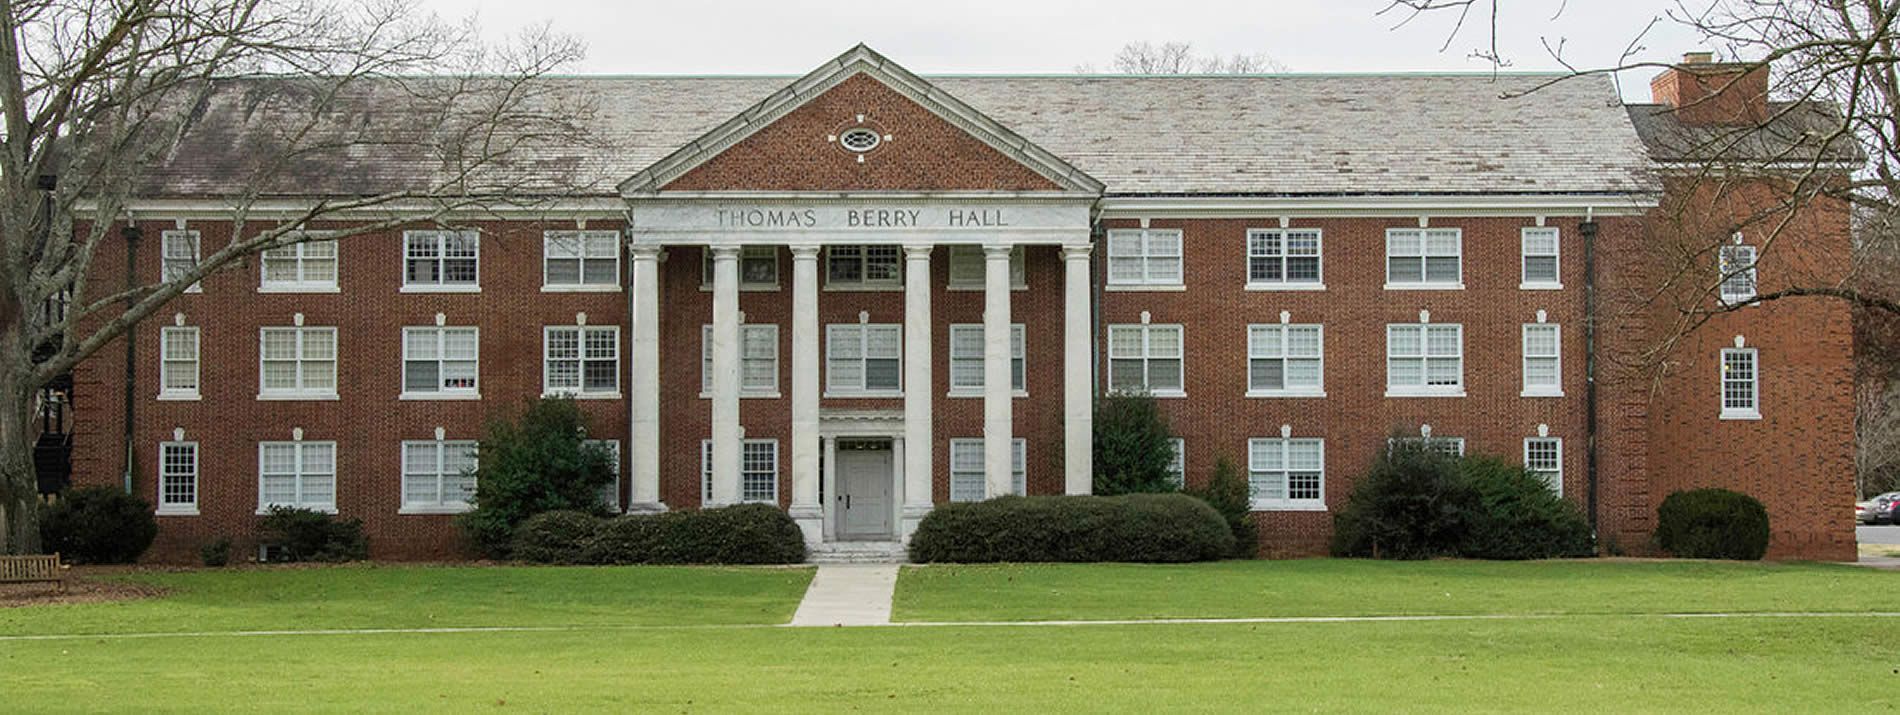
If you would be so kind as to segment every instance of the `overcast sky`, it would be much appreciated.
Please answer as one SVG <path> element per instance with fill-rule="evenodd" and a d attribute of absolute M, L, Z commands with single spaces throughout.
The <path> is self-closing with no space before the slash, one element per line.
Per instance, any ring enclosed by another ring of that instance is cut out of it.
<path fill-rule="evenodd" d="M 587 42 L 588 56 L 577 72 L 632 74 L 801 74 L 861 41 L 918 73 L 1068 73 L 1084 62 L 1105 68 L 1119 47 L 1130 41 L 1185 41 L 1202 51 L 1225 54 L 1263 52 L 1295 72 L 1488 70 L 1488 64 L 1469 55 L 1487 41 L 1486 18 L 1472 17 L 1463 33 L 1442 50 L 1455 17 L 1449 13 L 1430 15 L 1394 30 L 1398 16 L 1377 14 L 1387 0 L 1117 0 L 1098 2 L 1071 0 L 821 0 L 420 0 L 445 17 L 477 16 L 484 30 L 497 34 L 544 21 Z M 1560 69 L 1540 41 L 1565 41 L 1565 57 L 1581 67 L 1611 65 L 1651 19 L 1675 3 L 1665 0 L 1567 0 L 1507 0 L 1499 20 L 1500 50 L 1519 69 Z M 1665 19 L 1643 36 L 1641 59 L 1667 61 L 1698 47 L 1698 37 Z M 1624 79 L 1625 98 L 1646 101 L 1648 73 Z"/>

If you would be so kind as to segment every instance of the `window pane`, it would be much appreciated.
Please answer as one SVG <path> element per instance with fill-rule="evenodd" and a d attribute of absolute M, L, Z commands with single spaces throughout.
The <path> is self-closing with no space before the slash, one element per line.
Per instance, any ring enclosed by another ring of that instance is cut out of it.
<path fill-rule="evenodd" d="M 1183 388 L 1182 373 L 1182 362 L 1178 359 L 1150 359 L 1149 364 L 1149 388 L 1154 391 L 1178 391 Z"/>
<path fill-rule="evenodd" d="M 1282 360 L 1276 359 L 1255 359 L 1250 361 L 1250 389 L 1257 390 L 1280 390 L 1285 388 L 1284 364 Z"/>
<path fill-rule="evenodd" d="M 412 361 L 405 362 L 404 383 L 404 390 L 411 392 L 430 392 L 437 391 L 440 387 L 439 363 L 432 361 Z"/>
<path fill-rule="evenodd" d="M 900 380 L 899 361 L 894 359 L 865 359 L 865 390 L 898 390 L 901 384 Z"/>
<path fill-rule="evenodd" d="M 1388 259 L 1388 279 L 1394 283 L 1416 283 L 1423 281 L 1423 260 L 1415 257 L 1393 257 Z"/>
<path fill-rule="evenodd" d="M 1524 261 L 1524 273 L 1523 280 L 1527 282 L 1554 282 L 1558 281 L 1557 270 L 1557 258 L 1553 256 L 1525 256 Z"/>

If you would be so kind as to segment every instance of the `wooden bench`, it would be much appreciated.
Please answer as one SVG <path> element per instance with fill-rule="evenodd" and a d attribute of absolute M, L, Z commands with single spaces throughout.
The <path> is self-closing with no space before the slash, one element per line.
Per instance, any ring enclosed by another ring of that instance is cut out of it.
<path fill-rule="evenodd" d="M 64 591 L 67 566 L 62 564 L 58 554 L 39 555 L 0 556 L 0 583 L 56 583 L 60 592 Z"/>

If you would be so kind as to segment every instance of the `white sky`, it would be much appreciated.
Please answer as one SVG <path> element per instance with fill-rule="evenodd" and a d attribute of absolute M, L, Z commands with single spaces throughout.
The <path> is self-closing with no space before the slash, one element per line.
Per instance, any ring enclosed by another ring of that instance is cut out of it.
<path fill-rule="evenodd" d="M 1225 54 L 1265 52 L 1294 72 L 1489 70 L 1472 52 L 1487 41 L 1486 18 L 1472 16 L 1462 34 L 1441 52 L 1455 16 L 1441 11 L 1395 30 L 1396 15 L 1376 16 L 1387 0 L 1165 0 L 1085 2 L 1074 0 L 661 0 L 418 0 L 447 19 L 475 15 L 486 32 L 497 35 L 542 22 L 585 40 L 589 55 L 576 72 L 634 74 L 801 74 L 861 41 L 918 73 L 1067 73 L 1083 62 L 1106 68 L 1118 48 L 1129 41 L 1186 41 L 1200 51 Z M 1652 19 L 1674 4 L 1671 0 L 1509 0 L 1501 0 L 1500 50 L 1519 69 L 1562 69 L 1546 52 L 1541 41 L 1565 41 L 1565 57 L 1578 66 L 1610 66 Z M 1639 59 L 1669 61 L 1702 46 L 1695 34 L 1665 19 L 1644 35 Z M 1623 79 L 1626 99 L 1647 101 L 1647 72 Z"/>

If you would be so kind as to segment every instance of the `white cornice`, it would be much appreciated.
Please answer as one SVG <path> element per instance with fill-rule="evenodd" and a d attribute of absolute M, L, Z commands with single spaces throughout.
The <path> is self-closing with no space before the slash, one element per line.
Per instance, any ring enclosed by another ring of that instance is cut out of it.
<path fill-rule="evenodd" d="M 301 217 L 322 199 L 265 199 L 246 204 L 220 199 L 142 199 L 127 202 L 124 210 L 134 218 L 231 219 L 242 208 L 249 218 L 263 220 Z M 444 218 L 460 220 L 623 219 L 626 214 L 627 202 L 617 197 L 580 197 L 518 202 L 513 204 L 457 207 L 446 212 Z M 420 216 L 433 214 L 442 209 L 440 202 L 398 201 L 357 208 L 328 210 L 320 220 L 379 219 L 411 215 Z M 83 215 L 95 209 L 96 204 L 87 200 L 74 203 L 73 212 Z M 344 201 L 348 198 L 339 198 L 332 201 Z"/>
<path fill-rule="evenodd" d="M 1160 197 L 1106 196 L 1099 203 L 1099 219 L 1172 218 L 1233 218 L 1279 216 L 1523 216 L 1580 214 L 1605 215 L 1640 215 L 1657 205 L 1658 194 L 1579 194 L 1523 195 L 1490 194 L 1476 195 L 1336 196 L 1314 197 L 1233 197 L 1199 196 Z"/>

